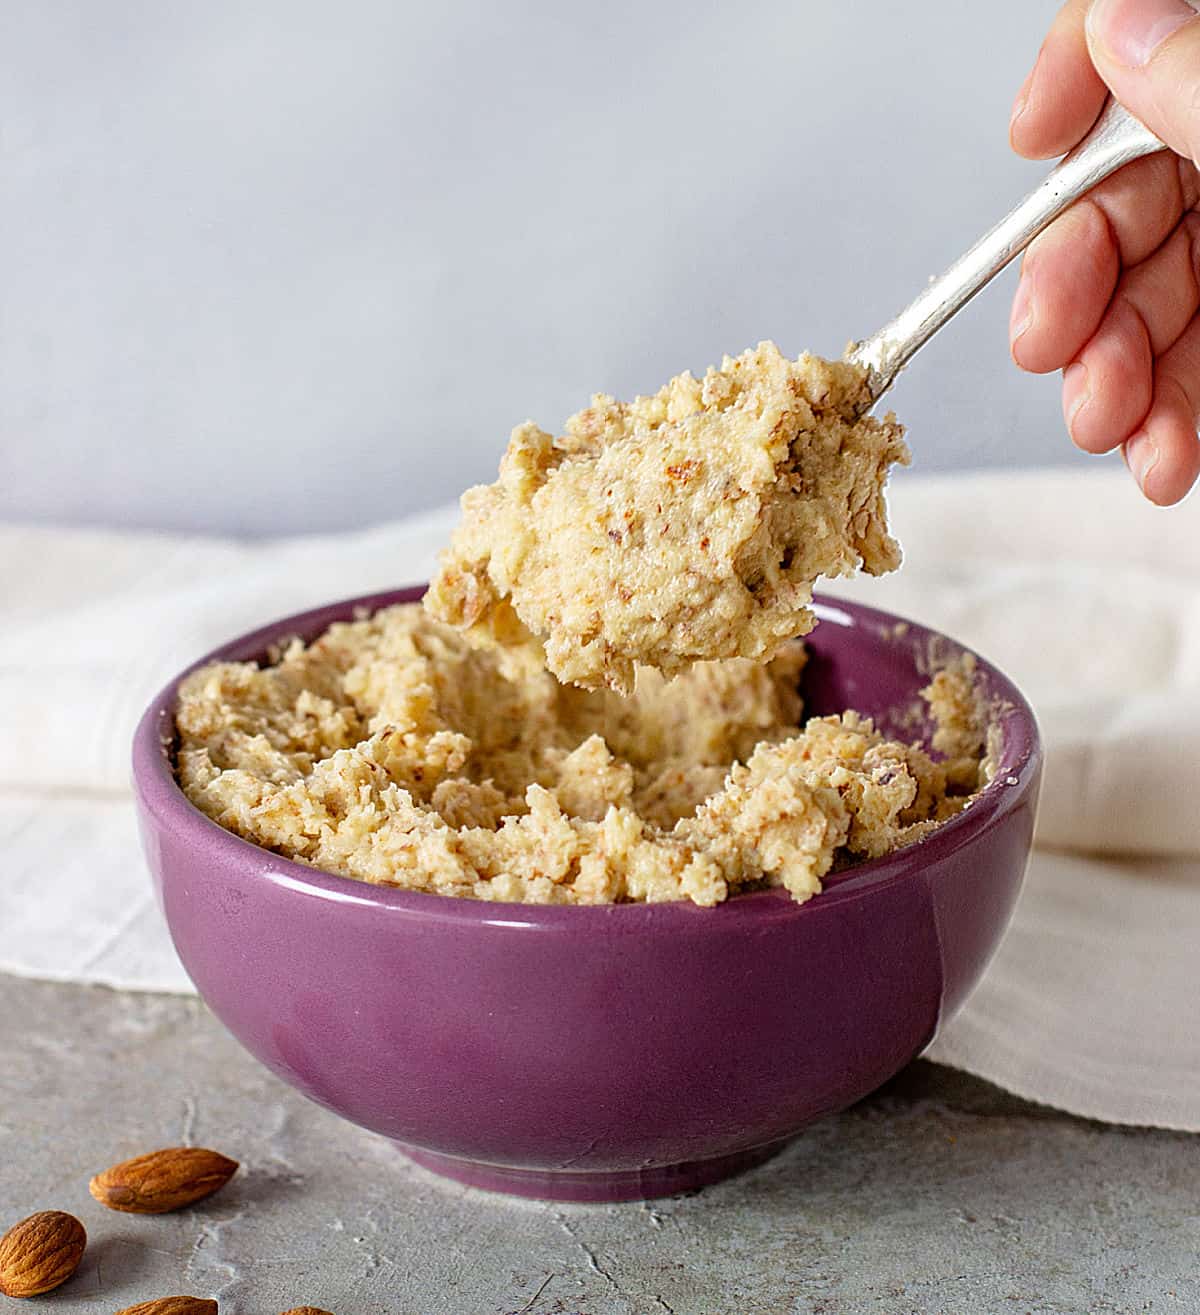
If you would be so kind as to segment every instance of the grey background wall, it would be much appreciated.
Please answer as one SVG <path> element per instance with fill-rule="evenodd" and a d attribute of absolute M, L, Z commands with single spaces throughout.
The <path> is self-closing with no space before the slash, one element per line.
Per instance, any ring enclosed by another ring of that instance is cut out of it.
<path fill-rule="evenodd" d="M 511 425 L 529 416 L 552 428 L 597 389 L 629 396 L 765 338 L 829 354 L 880 324 L 1029 186 L 1040 172 L 1007 152 L 1007 109 L 1055 6 L 1042 0 L 979 4 L 744 0 L 736 6 L 680 0 L 492 0 L 257 0 L 104 0 L 6 0 L 0 120 L 0 518 L 262 533 L 373 522 L 451 498 L 467 483 L 489 478 Z M 1076 461 L 1059 424 L 1055 381 L 1021 377 L 1006 356 L 1007 277 L 920 358 L 894 393 L 922 470 Z"/>

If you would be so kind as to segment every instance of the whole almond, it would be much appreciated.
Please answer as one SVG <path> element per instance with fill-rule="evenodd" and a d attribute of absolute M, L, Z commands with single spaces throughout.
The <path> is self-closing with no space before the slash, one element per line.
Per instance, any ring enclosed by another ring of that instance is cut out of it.
<path fill-rule="evenodd" d="M 71 1214 L 59 1211 L 41 1211 L 15 1224 L 0 1240 L 0 1293 L 16 1298 L 32 1297 L 58 1287 L 73 1275 L 80 1264 L 86 1245 L 86 1232 L 81 1222 Z"/>
<path fill-rule="evenodd" d="M 321 1308 L 306 1305 L 298 1307 L 291 1308 L 287 1311 L 282 1313 L 282 1315 L 331 1315 L 331 1312 L 326 1311 Z"/>
<path fill-rule="evenodd" d="M 165 1213 L 194 1203 L 212 1194 L 225 1185 L 237 1170 L 239 1163 L 214 1151 L 202 1148 L 180 1147 L 159 1150 L 122 1162 L 95 1176 L 88 1185 L 92 1196 L 103 1205 L 118 1211 L 143 1214 Z"/>
<path fill-rule="evenodd" d="M 123 1309 L 115 1315 L 217 1315 L 218 1305 L 215 1300 L 198 1298 L 193 1296 L 176 1295 L 143 1302 Z"/>

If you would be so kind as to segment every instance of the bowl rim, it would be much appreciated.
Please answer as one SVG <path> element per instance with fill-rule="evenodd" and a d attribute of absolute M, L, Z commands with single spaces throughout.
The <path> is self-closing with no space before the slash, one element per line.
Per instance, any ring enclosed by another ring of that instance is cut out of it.
<path fill-rule="evenodd" d="M 249 873 L 281 889 L 340 904 L 388 910 L 402 916 L 532 928 L 581 928 L 586 918 L 635 931 L 651 925 L 693 931 L 738 921 L 812 916 L 882 887 L 918 879 L 922 872 L 970 844 L 1026 802 L 1038 788 L 1043 751 L 1035 713 L 1011 679 L 981 655 L 943 633 L 881 609 L 817 593 L 813 608 L 823 623 L 870 628 L 881 638 L 904 636 L 905 643 L 972 655 L 990 698 L 1000 705 L 1001 751 L 995 775 L 971 806 L 913 844 L 825 878 L 820 895 L 799 904 L 782 887 L 736 894 L 711 909 L 686 900 L 588 905 L 550 905 L 494 902 L 379 885 L 325 871 L 272 852 L 228 830 L 199 810 L 185 795 L 170 764 L 176 695 L 180 682 L 195 669 L 214 661 L 241 661 L 259 658 L 269 646 L 295 636 L 314 637 L 334 622 L 368 615 L 393 604 L 418 601 L 427 587 L 423 584 L 350 597 L 282 617 L 225 642 L 185 667 L 154 696 L 140 719 L 131 744 L 134 793 L 144 816 L 186 845 L 207 850 L 213 862 Z"/>

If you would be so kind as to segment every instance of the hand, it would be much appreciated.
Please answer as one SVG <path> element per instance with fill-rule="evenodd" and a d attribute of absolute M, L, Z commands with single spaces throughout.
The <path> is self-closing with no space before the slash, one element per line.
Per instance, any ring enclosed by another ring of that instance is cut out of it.
<path fill-rule="evenodd" d="M 1010 136 L 1014 149 L 1030 159 L 1062 155 L 1088 131 L 1109 91 L 1172 148 L 1127 166 L 1062 215 L 1027 250 L 1013 307 L 1010 335 L 1013 359 L 1024 369 L 1039 373 L 1063 368 L 1063 411 L 1073 442 L 1086 452 L 1103 453 L 1123 445 L 1125 460 L 1146 497 L 1161 506 L 1180 501 L 1200 474 L 1200 314 L 1200 15 L 1183 0 L 1068 0 L 1057 16 L 1014 107 Z"/>

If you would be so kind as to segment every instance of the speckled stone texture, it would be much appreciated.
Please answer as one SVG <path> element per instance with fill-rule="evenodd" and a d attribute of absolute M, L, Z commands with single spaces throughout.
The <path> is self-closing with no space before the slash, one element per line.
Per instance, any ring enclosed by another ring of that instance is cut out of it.
<path fill-rule="evenodd" d="M 410 1165 L 387 1143 L 310 1104 L 253 1062 L 195 1000 L 0 979 L 0 1224 L 45 1207 L 69 1210 L 83 1218 L 91 1241 L 81 1270 L 66 1287 L 37 1301 L 38 1309 L 101 1315 L 141 1300 L 177 1292 L 218 1297 L 224 1315 L 263 1315 L 306 1303 L 346 1315 L 849 1315 L 971 1315 L 978 1313 L 1191 1312 L 1200 1309 L 1200 1137 L 1102 1127 L 1032 1106 L 950 1070 L 918 1062 L 871 1099 L 813 1129 L 765 1167 L 696 1195 L 643 1205 L 565 1206 L 512 1201 L 447 1184 Z M 106 1213 L 86 1192 L 90 1174 L 125 1156 L 181 1141 L 209 1145 L 241 1160 L 244 1168 L 224 1192 L 190 1211 L 155 1218 Z M 25 1310 L 0 1298 L 0 1309 Z"/>

